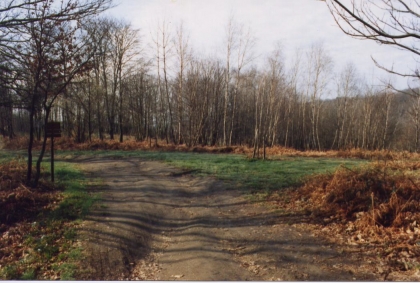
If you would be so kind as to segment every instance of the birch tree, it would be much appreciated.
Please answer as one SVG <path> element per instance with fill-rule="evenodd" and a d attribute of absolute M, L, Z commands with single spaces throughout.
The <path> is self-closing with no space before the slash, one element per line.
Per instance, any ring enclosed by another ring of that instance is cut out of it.
<path fill-rule="evenodd" d="M 357 72 L 355 67 L 352 63 L 347 64 L 339 75 L 337 86 L 337 100 L 336 116 L 337 118 L 335 122 L 336 124 L 336 128 L 334 136 L 334 140 L 332 146 L 334 148 L 341 149 L 346 142 L 346 129 L 348 129 L 349 123 L 349 111 L 351 100 L 351 98 L 356 96 L 358 91 L 357 86 Z"/>
<path fill-rule="evenodd" d="M 228 21 L 225 31 L 226 56 L 225 67 L 225 83 L 224 98 L 223 121 L 223 144 L 224 146 L 228 145 L 228 110 L 230 98 L 230 92 L 229 88 L 230 88 L 231 75 L 230 71 L 231 65 L 231 57 L 233 52 L 236 47 L 236 42 L 237 38 L 236 36 L 238 28 L 233 16 L 231 16 Z"/>
<path fill-rule="evenodd" d="M 176 105 L 177 107 L 177 143 L 180 144 L 182 143 L 183 129 L 183 99 L 184 89 L 185 73 L 188 65 L 191 58 L 191 50 L 189 46 L 189 36 L 185 34 L 183 23 L 182 21 L 177 28 L 176 32 L 176 36 L 174 40 L 174 44 L 176 53 L 178 67 L 177 78 L 176 77 L 177 83 Z"/>
<path fill-rule="evenodd" d="M 317 43 L 312 45 L 311 49 L 307 54 L 307 68 L 305 92 L 310 102 L 310 118 L 311 126 L 310 143 L 311 147 L 316 149 L 321 150 L 321 145 L 319 141 L 319 122 L 322 99 L 325 95 L 327 90 L 327 86 L 331 75 L 332 61 L 331 57 L 329 57 L 322 43 Z"/>

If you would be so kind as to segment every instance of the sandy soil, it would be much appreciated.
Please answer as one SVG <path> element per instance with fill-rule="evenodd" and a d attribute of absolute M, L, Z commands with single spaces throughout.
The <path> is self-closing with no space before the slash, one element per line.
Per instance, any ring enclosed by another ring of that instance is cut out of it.
<path fill-rule="evenodd" d="M 78 158 L 74 159 L 91 178 L 103 180 L 103 185 L 92 187 L 92 192 L 100 193 L 103 200 L 82 225 L 80 243 L 87 254 L 78 279 L 93 280 L 120 280 L 124 279 L 141 280 L 294 280 L 372 281 L 385 279 L 373 260 L 368 260 L 361 252 L 354 253 L 320 238 L 296 224 L 306 222 L 302 217 L 285 216 L 262 205 L 247 202 L 238 191 L 226 189 L 223 183 L 209 178 L 198 178 L 184 173 L 180 170 L 158 162 L 143 161 L 135 158 L 116 159 L 110 158 Z"/>

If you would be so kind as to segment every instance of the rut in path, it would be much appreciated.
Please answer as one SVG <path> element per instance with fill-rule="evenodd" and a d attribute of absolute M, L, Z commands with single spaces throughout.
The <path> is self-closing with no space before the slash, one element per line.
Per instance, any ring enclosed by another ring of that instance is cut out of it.
<path fill-rule="evenodd" d="M 184 174 L 180 170 L 158 162 L 144 161 L 135 158 L 117 159 L 96 157 L 75 159 L 87 173 L 89 177 L 103 180 L 103 185 L 92 187 L 91 190 L 100 193 L 103 200 L 83 224 L 80 243 L 88 256 L 83 263 L 83 267 L 78 279 L 93 280 L 118 280 L 122 279 L 153 280 L 338 280 L 379 280 L 378 276 L 369 270 L 374 268 L 364 261 L 360 254 L 347 254 L 338 252 L 339 248 L 290 226 L 291 222 L 305 221 L 304 219 L 282 216 L 277 212 L 271 212 L 262 205 L 248 203 L 237 190 L 231 189 L 221 182 L 208 178 L 199 178 Z"/>

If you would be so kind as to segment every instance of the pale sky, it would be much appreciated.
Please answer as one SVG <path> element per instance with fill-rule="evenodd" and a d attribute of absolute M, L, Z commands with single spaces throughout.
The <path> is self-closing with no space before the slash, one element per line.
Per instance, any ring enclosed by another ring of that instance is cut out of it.
<path fill-rule="evenodd" d="M 185 29 L 190 35 L 190 42 L 198 54 L 221 56 L 224 51 L 224 31 L 229 17 L 232 13 L 236 21 L 246 26 L 250 26 L 257 41 L 255 53 L 261 55 L 259 58 L 264 58 L 273 48 L 278 41 L 283 45 L 286 64 L 290 62 L 296 49 L 301 48 L 304 52 L 315 42 L 322 41 L 329 54 L 333 59 L 335 72 L 339 72 L 347 62 L 354 62 L 360 74 L 366 77 L 368 82 L 374 84 L 379 84 L 378 79 L 392 77 L 374 66 L 371 56 L 388 67 L 392 66 L 402 72 L 409 72 L 415 68 L 415 59 L 410 53 L 388 46 L 380 45 L 371 41 L 354 39 L 344 34 L 338 27 L 324 2 L 315 0 L 115 0 L 118 6 L 106 12 L 115 17 L 123 19 L 131 23 L 133 27 L 140 30 L 143 42 L 150 42 L 150 32 L 156 29 L 157 22 L 165 18 L 175 28 L 181 19 Z M 405 79 L 392 76 L 393 81 L 397 88 L 404 88 L 408 85 Z"/>

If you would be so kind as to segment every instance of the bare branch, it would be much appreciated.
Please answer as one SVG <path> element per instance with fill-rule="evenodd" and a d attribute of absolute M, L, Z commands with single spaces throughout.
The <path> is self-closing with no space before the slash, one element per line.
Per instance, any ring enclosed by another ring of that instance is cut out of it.
<path fill-rule="evenodd" d="M 415 4 L 400 0 L 395 1 L 385 0 L 376 1 L 368 0 L 356 2 L 356 0 L 351 0 L 351 4 L 343 4 L 343 1 L 337 0 L 328 0 L 327 5 L 337 24 L 344 33 L 358 39 L 366 39 L 375 41 L 380 44 L 391 45 L 419 56 L 420 54 L 420 49 L 416 47 L 416 41 L 420 39 L 420 14 L 413 9 L 419 8 L 418 0 L 414 1 Z M 375 64 L 380 68 L 390 73 L 405 77 L 419 78 L 417 71 L 412 74 L 405 74 L 385 67 L 374 60 Z"/>

